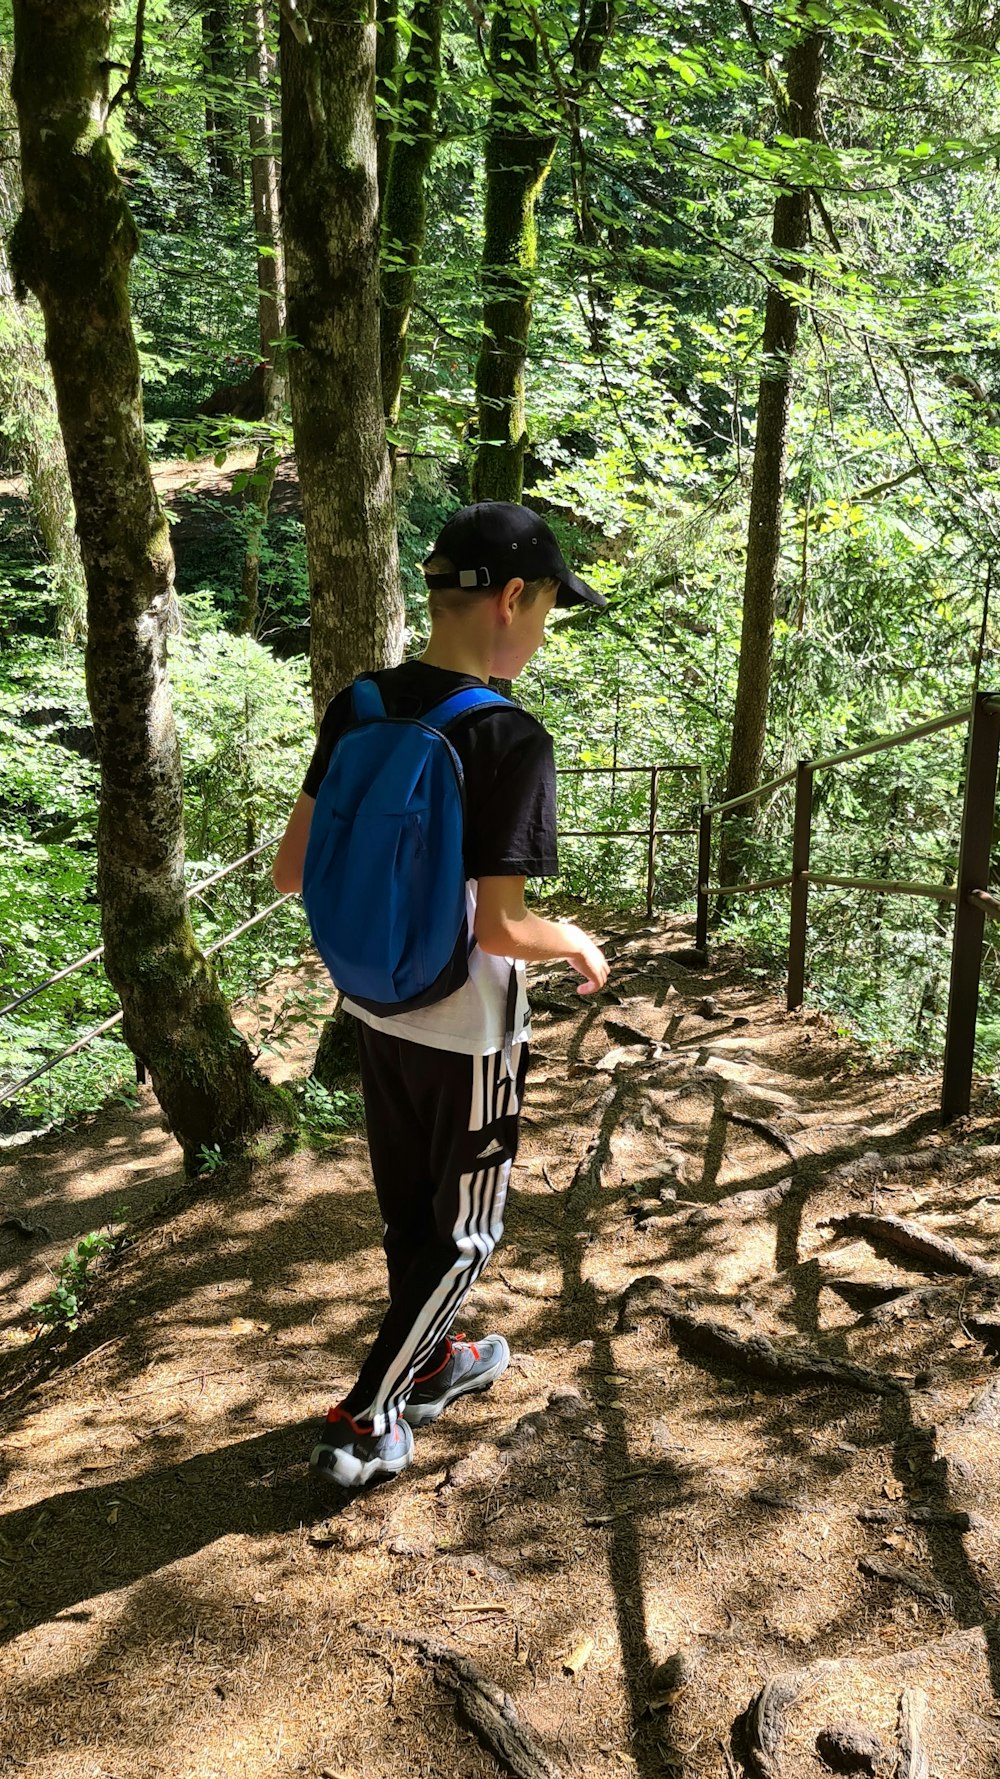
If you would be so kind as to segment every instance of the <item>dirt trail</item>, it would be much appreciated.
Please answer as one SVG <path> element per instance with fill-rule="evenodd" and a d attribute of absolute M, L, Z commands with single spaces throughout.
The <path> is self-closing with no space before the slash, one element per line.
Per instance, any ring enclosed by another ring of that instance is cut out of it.
<path fill-rule="evenodd" d="M 154 1161 L 170 1189 L 48 1376 L 28 1347 L 7 1354 L 0 1517 L 0 1770 L 64 1779 L 440 1776 L 483 1779 L 499 1770 L 488 1739 L 507 1736 L 506 1770 L 522 1775 L 792 1779 L 845 1770 L 928 1779 L 989 1779 L 1000 1771 L 1000 1381 L 1000 1285 L 900 1247 L 899 1221 L 953 1242 L 970 1265 L 994 1261 L 1000 1217 L 995 1148 L 984 1120 L 942 1134 L 935 1119 L 936 1082 L 866 1074 L 816 1015 L 792 1016 L 733 972 L 693 970 L 687 931 L 669 922 L 616 928 L 614 994 L 587 1005 L 557 971 L 536 982 L 535 1060 L 504 1245 L 464 1313 L 469 1329 L 505 1331 L 516 1355 L 504 1382 L 418 1435 L 416 1463 L 399 1482 L 331 1508 L 310 1494 L 305 1464 L 316 1417 L 347 1381 L 381 1310 L 380 1233 L 360 1138 L 185 1185 L 150 1107 L 104 1113 L 83 1135 L 26 1147 L 0 1177 L 0 1205 L 66 1236 Z M 44 1271 L 1 1233 L 23 1303 L 46 1287 Z M 91 1183 L 54 1229 L 81 1171 Z"/>

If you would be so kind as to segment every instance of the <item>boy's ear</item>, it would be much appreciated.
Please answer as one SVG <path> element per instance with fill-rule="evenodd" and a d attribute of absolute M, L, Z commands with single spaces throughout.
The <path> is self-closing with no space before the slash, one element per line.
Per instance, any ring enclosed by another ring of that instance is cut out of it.
<path fill-rule="evenodd" d="M 504 586 L 499 596 L 498 611 L 501 621 L 506 625 L 512 621 L 518 600 L 525 587 L 525 580 L 520 577 L 512 577 Z"/>

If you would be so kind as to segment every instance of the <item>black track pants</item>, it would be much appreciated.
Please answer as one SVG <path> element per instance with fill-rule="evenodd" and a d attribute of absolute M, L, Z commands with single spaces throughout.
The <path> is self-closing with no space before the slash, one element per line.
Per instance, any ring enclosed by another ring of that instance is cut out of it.
<path fill-rule="evenodd" d="M 369 1148 L 376 1191 L 385 1226 L 384 1242 L 389 1274 L 390 1305 L 356 1383 L 342 1404 L 353 1417 L 385 1432 L 399 1416 L 416 1377 L 434 1369 L 445 1357 L 445 1338 L 466 1296 L 502 1235 L 504 1204 L 518 1140 L 518 1119 L 528 1063 L 527 1044 L 513 1045 L 511 1076 L 501 1053 L 475 1057 L 415 1045 L 357 1022 Z"/>

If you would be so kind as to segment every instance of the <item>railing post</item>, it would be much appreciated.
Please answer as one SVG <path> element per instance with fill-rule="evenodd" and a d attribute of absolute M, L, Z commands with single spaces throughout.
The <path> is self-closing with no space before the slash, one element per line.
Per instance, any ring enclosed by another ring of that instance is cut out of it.
<path fill-rule="evenodd" d="M 941 1107 L 943 1120 L 967 1114 L 970 1107 L 985 914 L 970 898 L 970 891 L 988 889 L 1000 744 L 1000 723 L 988 694 L 977 694 L 973 704 L 968 746 L 959 861 Z"/>
<path fill-rule="evenodd" d="M 697 904 L 695 945 L 697 950 L 707 953 L 709 909 L 709 885 L 711 865 L 712 821 L 711 809 L 703 799 L 700 810 L 698 863 L 697 870 Z"/>
<path fill-rule="evenodd" d="M 790 895 L 790 918 L 786 1009 L 792 1012 L 802 1005 L 804 993 L 808 900 L 808 872 L 810 855 L 813 782 L 813 768 L 810 760 L 799 760 L 796 771 L 794 822 L 792 846 L 792 881 Z"/>
<path fill-rule="evenodd" d="M 656 841 L 656 828 L 658 804 L 658 793 L 660 770 L 659 766 L 652 766 L 650 777 L 650 792 L 647 871 L 646 912 L 648 918 L 653 914 Z"/>

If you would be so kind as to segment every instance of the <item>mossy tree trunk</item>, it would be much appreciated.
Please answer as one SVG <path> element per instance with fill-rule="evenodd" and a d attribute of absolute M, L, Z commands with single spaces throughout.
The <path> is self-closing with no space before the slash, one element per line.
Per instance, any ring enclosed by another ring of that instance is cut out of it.
<path fill-rule="evenodd" d="M 153 487 L 145 445 L 139 368 L 129 309 L 128 274 L 137 239 L 107 136 L 111 0 L 16 0 L 14 94 L 19 117 L 24 203 L 11 245 L 15 277 L 40 299 L 77 517 L 88 592 L 87 685 L 101 771 L 98 871 L 106 970 L 123 1003 L 125 1039 L 148 1070 L 169 1125 L 193 1167 L 202 1144 L 233 1150 L 266 1124 L 287 1118 L 287 1098 L 256 1075 L 249 1050 L 232 1025 L 214 973 L 195 945 L 185 898 L 181 769 L 166 672 L 166 627 L 172 601 L 173 565 L 168 528 Z"/>
<path fill-rule="evenodd" d="M 391 136 L 394 120 L 399 70 L 398 11 L 401 0 L 376 0 L 377 24 L 376 55 L 376 154 L 378 187 L 381 201 L 384 197 L 391 145 Z"/>
<path fill-rule="evenodd" d="M 275 434 L 286 398 L 282 344 L 285 328 L 284 256 L 280 222 L 280 174 L 275 131 L 275 100 L 276 58 L 268 39 L 268 11 L 266 0 L 250 0 L 245 19 L 245 33 L 249 100 L 248 123 L 251 157 L 251 180 L 257 255 L 259 349 L 265 372 L 264 425 L 268 429 L 260 443 L 243 504 L 246 521 L 246 542 L 234 628 L 239 633 L 253 633 L 258 623 L 261 549 L 279 458 L 279 447 Z"/>
<path fill-rule="evenodd" d="M 414 0 L 410 21 L 410 43 L 401 76 L 397 109 L 383 190 L 381 248 L 381 369 L 384 413 L 391 429 L 398 420 L 409 323 L 426 225 L 426 181 L 435 145 L 435 118 L 440 78 L 443 0 Z"/>
<path fill-rule="evenodd" d="M 310 579 L 312 688 L 317 721 L 333 694 L 359 673 L 396 662 L 402 650 L 403 619 L 393 498 L 381 394 L 378 303 L 379 226 L 374 103 L 376 33 L 374 0 L 313 0 L 307 18 L 282 12 L 280 44 L 282 96 L 282 215 L 286 259 L 289 385 Z"/>
<path fill-rule="evenodd" d="M 792 393 L 792 367 L 801 306 L 795 288 L 805 285 L 805 265 L 788 255 L 802 255 L 808 240 L 810 196 L 807 186 L 781 190 L 773 206 L 772 261 L 774 277 L 767 294 L 762 347 L 763 366 L 759 385 L 746 560 L 738 679 L 725 798 L 741 796 L 760 785 L 772 667 L 775 600 L 780 558 L 782 509 L 786 480 L 788 425 Z M 816 138 L 825 38 L 823 30 L 805 31 L 788 49 L 785 60 L 786 104 L 780 122 L 787 135 L 812 140 Z M 745 814 L 724 823 L 719 879 L 725 884 L 738 881 L 751 817 Z"/>
<path fill-rule="evenodd" d="M 473 477 L 473 498 L 517 502 L 521 500 L 526 439 L 524 375 L 537 261 L 535 204 L 550 166 L 558 135 L 543 122 L 544 108 L 539 99 L 539 54 L 531 6 L 524 0 L 498 0 L 492 16 L 489 61 L 493 90 L 485 154 L 486 182 L 482 268 L 483 330 L 476 375 L 479 438 Z"/>
<path fill-rule="evenodd" d="M 85 587 L 82 562 L 75 530 L 75 512 L 51 376 L 45 361 L 42 320 L 35 303 L 17 303 L 5 242 L 22 204 L 21 184 L 13 145 L 0 161 L 0 413 L 17 468 L 24 479 L 28 500 L 48 562 L 56 604 L 56 627 L 63 642 L 76 642 L 85 628 Z M 9 52 L 0 46 L 0 140 L 12 145 L 16 139 L 16 115 L 10 92 L 11 60 Z"/>

